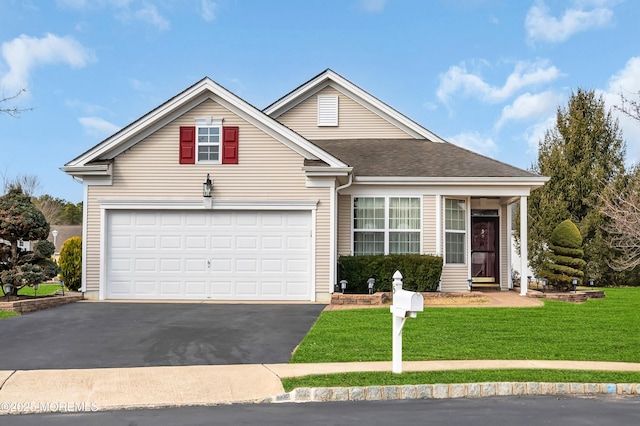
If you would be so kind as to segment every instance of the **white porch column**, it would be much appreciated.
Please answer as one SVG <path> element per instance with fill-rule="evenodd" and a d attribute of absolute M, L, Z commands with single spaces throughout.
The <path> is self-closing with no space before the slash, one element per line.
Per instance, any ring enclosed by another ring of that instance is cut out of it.
<path fill-rule="evenodd" d="M 520 246 L 521 266 L 520 287 L 521 289 L 520 296 L 526 296 L 528 289 L 528 285 L 526 273 L 528 269 L 528 235 L 527 231 L 528 227 L 527 220 L 528 214 L 527 197 L 523 195 L 520 199 Z"/>

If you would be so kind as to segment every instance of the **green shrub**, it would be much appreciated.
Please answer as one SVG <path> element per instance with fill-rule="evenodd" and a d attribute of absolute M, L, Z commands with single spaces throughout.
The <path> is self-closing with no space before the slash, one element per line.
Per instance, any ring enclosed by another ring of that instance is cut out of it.
<path fill-rule="evenodd" d="M 429 255 L 407 254 L 400 255 L 341 256 L 338 261 L 340 268 L 340 278 L 348 281 L 347 292 L 352 293 L 368 293 L 368 287 L 367 280 L 372 277 L 376 280 L 374 291 L 392 291 L 392 275 L 398 270 L 403 276 L 403 289 L 422 292 L 431 291 L 436 291 L 440 280 L 443 263 L 442 257 Z"/>
<path fill-rule="evenodd" d="M 60 277 L 64 282 L 65 286 L 71 290 L 76 291 L 80 288 L 82 279 L 82 237 L 70 237 L 63 245 L 61 250 L 59 259 Z"/>
<path fill-rule="evenodd" d="M 572 282 L 572 278 L 576 277 L 580 281 L 584 275 L 583 271 L 586 263 L 583 259 L 584 253 L 582 249 L 582 237 L 578 228 L 571 220 L 567 219 L 556 226 L 551 236 L 549 247 L 552 252 L 549 256 L 548 261 L 544 265 L 541 277 L 546 278 L 553 285 L 559 288 L 567 290 L 571 288 Z"/>

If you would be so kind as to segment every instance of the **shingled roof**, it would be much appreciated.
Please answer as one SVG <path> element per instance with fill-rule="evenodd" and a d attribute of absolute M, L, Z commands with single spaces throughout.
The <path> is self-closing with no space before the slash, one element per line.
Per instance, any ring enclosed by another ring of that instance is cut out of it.
<path fill-rule="evenodd" d="M 521 178 L 538 177 L 538 175 L 509 165 L 473 152 L 450 143 L 432 142 L 426 139 L 344 139 L 340 140 L 316 140 L 312 142 L 333 156 L 352 167 L 355 176 L 426 177 L 508 177 Z"/>

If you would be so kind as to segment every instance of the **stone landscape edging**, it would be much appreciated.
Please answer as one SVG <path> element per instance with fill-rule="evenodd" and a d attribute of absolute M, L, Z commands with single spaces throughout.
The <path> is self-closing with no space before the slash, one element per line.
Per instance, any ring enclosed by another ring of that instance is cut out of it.
<path fill-rule="evenodd" d="M 625 396 L 634 395 L 640 395 L 640 383 L 568 383 L 560 382 L 556 383 L 544 382 L 485 382 L 483 383 L 403 385 L 385 386 L 323 387 L 315 388 L 303 387 L 294 389 L 290 392 L 277 395 L 260 402 L 271 403 L 296 402 L 322 402 L 400 400 L 432 399 L 475 398 L 505 396 L 534 396 L 553 395 L 578 396 L 604 394 Z"/>
<path fill-rule="evenodd" d="M 6 302 L 0 302 L 0 311 L 16 312 L 21 314 L 28 313 L 59 306 L 85 299 L 83 293 L 69 292 L 64 295 L 57 295 L 49 297 L 40 297 L 32 299 L 26 299 Z"/>

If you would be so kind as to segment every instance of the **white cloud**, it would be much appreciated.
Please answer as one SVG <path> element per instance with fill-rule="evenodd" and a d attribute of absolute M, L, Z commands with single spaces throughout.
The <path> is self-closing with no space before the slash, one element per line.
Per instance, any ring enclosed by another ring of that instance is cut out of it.
<path fill-rule="evenodd" d="M 602 95 L 608 108 L 612 109 L 614 115 L 619 121 L 623 136 L 627 143 L 627 153 L 628 163 L 640 163 L 640 122 L 629 117 L 614 109 L 614 106 L 620 106 L 621 102 L 620 94 L 623 94 L 627 98 L 639 101 L 638 93 L 640 93 L 640 55 L 629 59 L 623 68 L 609 79 L 608 86 Z"/>
<path fill-rule="evenodd" d="M 78 120 L 85 130 L 86 133 L 97 138 L 102 139 L 107 137 L 111 135 L 120 130 L 120 127 L 98 117 L 79 117 Z"/>
<path fill-rule="evenodd" d="M 360 5 L 366 12 L 371 13 L 379 13 L 383 11 L 386 4 L 387 0 L 360 0 Z"/>
<path fill-rule="evenodd" d="M 83 67 L 95 60 L 93 53 L 86 49 L 81 44 L 71 37 L 60 37 L 49 33 L 44 38 L 38 38 L 22 35 L 8 42 L 4 42 L 1 47 L 2 55 L 9 68 L 8 72 L 0 80 L 0 86 L 11 93 L 28 86 L 29 75 L 32 69 L 40 65 L 48 64 L 63 63 L 75 68 Z"/>
<path fill-rule="evenodd" d="M 216 12 L 217 5 L 214 1 L 208 0 L 201 0 L 201 16 L 205 21 L 209 22 L 213 21 L 216 17 L 215 10 Z"/>
<path fill-rule="evenodd" d="M 454 93 L 461 92 L 467 96 L 474 96 L 487 103 L 495 103 L 504 101 L 513 95 L 522 88 L 550 82 L 561 76 L 560 72 L 554 65 L 549 65 L 548 61 L 540 61 L 534 62 L 520 61 L 515 64 L 513 72 L 507 78 L 503 86 L 499 87 L 490 85 L 478 75 L 468 72 L 464 63 L 458 66 L 453 66 L 445 73 L 440 75 L 440 84 L 436 93 L 439 99 L 446 103 Z"/>
<path fill-rule="evenodd" d="M 563 16 L 559 19 L 550 15 L 548 8 L 542 0 L 538 0 L 529 10 L 525 19 L 525 26 L 527 33 L 528 40 L 532 42 L 538 41 L 551 42 L 561 42 L 566 40 L 576 33 L 595 28 L 603 27 L 611 22 L 613 17 L 613 11 L 605 5 L 609 2 L 603 1 L 597 2 L 594 8 L 590 10 L 584 10 L 583 6 L 587 3 L 576 3 L 574 8 L 569 8 L 565 10 Z"/>
<path fill-rule="evenodd" d="M 500 129 L 506 122 L 514 120 L 528 120 L 539 117 L 544 115 L 548 115 L 557 109 L 557 107 L 561 100 L 561 96 L 553 91 L 549 90 L 537 94 L 525 93 L 514 100 L 512 104 L 508 105 L 503 108 L 501 116 L 495 125 L 495 129 Z"/>
<path fill-rule="evenodd" d="M 155 26 L 161 30 L 167 30 L 170 28 L 170 24 L 168 20 L 163 17 L 158 11 L 155 5 L 146 3 L 144 3 L 144 6 L 134 12 L 134 17 L 137 19 Z"/>
<path fill-rule="evenodd" d="M 547 131 L 555 127 L 557 118 L 555 113 L 551 115 L 533 125 L 528 127 L 523 133 L 524 139 L 527 143 L 528 148 L 527 151 L 528 156 L 537 159 L 538 155 L 539 142 L 543 140 Z"/>
<path fill-rule="evenodd" d="M 486 156 L 491 156 L 498 151 L 497 146 L 492 138 L 482 136 L 476 131 L 474 132 L 464 132 L 447 138 L 447 140 L 459 146 L 470 150 Z"/>

